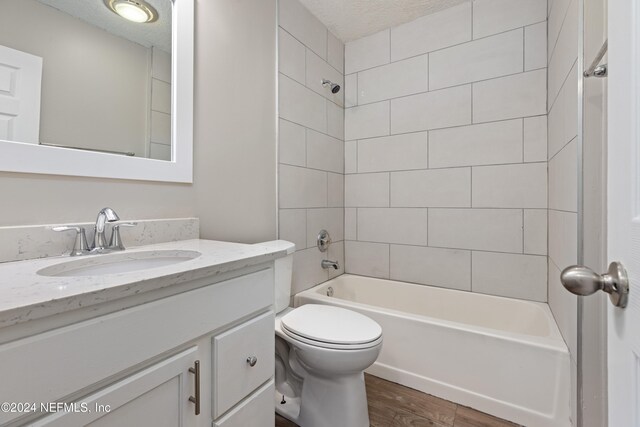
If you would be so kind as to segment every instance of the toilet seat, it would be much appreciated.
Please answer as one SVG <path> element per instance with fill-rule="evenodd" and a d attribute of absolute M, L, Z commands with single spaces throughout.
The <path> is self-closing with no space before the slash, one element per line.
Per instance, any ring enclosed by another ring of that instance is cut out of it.
<path fill-rule="evenodd" d="M 382 340 L 382 329 L 375 321 L 354 311 L 333 306 L 314 304 L 307 304 L 293 310 L 284 315 L 281 319 L 281 328 L 284 333 L 291 338 L 309 345 L 330 349 L 351 350 L 369 348 L 378 345 Z"/>

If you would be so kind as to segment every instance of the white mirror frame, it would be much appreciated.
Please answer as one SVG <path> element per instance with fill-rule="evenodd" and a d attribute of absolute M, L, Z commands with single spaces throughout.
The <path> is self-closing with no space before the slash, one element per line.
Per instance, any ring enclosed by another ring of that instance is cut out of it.
<path fill-rule="evenodd" d="M 193 75 L 194 53 L 194 0 L 173 0 L 172 27 L 172 158 L 171 162 L 138 157 L 129 157 L 119 155 L 61 148 L 48 146 L 0 140 L 0 171 L 123 179 L 189 183 L 193 183 Z"/>

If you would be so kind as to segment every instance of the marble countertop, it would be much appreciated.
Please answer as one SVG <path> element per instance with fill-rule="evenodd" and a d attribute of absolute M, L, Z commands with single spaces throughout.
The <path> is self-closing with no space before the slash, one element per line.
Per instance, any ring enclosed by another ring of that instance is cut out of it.
<path fill-rule="evenodd" d="M 76 309 L 99 304 L 158 289 L 224 273 L 267 262 L 287 255 L 286 242 L 276 241 L 254 245 L 195 239 L 130 248 L 112 255 L 119 255 L 138 252 L 159 250 L 196 251 L 202 254 L 196 258 L 175 264 L 124 273 L 95 276 L 65 277 L 53 277 L 36 274 L 40 270 L 61 263 L 83 259 L 108 257 L 112 254 L 97 255 L 82 257 L 54 257 L 0 264 L 0 328 Z"/>

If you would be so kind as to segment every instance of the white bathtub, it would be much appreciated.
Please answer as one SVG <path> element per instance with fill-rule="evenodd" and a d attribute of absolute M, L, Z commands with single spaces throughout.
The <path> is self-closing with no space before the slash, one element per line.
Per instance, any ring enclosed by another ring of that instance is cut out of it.
<path fill-rule="evenodd" d="M 377 362 L 367 371 L 372 374 L 494 415 L 530 427 L 570 427 L 570 361 L 568 351 L 549 309 L 546 304 L 345 274 L 294 296 L 295 306 L 311 303 L 335 305 L 355 310 L 376 320 L 383 328 L 383 348 Z M 333 288 L 333 297 L 327 296 L 328 287 Z"/>

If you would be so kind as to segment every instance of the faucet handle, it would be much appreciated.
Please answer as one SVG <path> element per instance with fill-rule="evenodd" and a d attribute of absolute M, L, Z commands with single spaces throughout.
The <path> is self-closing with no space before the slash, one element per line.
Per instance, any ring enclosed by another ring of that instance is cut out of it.
<path fill-rule="evenodd" d="M 75 226 L 58 226 L 51 229 L 57 232 L 74 231 L 76 232 L 74 245 L 69 255 L 72 256 L 78 256 L 88 254 L 89 252 L 85 229 L 83 227 Z"/>
<path fill-rule="evenodd" d="M 120 234 L 120 227 L 133 227 L 137 225 L 137 222 L 125 222 L 121 223 L 118 223 L 113 226 L 109 246 L 108 248 L 114 250 L 125 250 Z"/>

